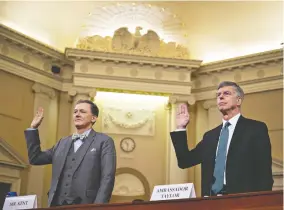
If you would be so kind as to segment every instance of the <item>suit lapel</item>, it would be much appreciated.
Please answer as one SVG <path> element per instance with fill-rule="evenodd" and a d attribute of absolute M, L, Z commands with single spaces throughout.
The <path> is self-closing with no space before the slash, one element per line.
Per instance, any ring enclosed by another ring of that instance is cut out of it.
<path fill-rule="evenodd" d="M 214 130 L 210 136 L 210 140 L 211 146 L 209 147 L 213 149 L 211 150 L 210 150 L 211 166 L 209 166 L 213 178 L 214 169 L 215 165 L 215 161 L 217 149 L 218 144 L 221 131 L 223 124 L 221 124 Z M 228 155 L 229 157 L 230 153 L 234 147 L 234 146 L 238 140 L 241 136 L 244 130 L 244 122 L 242 122 L 246 119 L 243 117 L 241 115 L 236 125 L 233 136 L 232 137 L 228 152 L 227 161 L 228 159 Z M 228 161 L 227 162 L 228 164 Z"/>
<path fill-rule="evenodd" d="M 74 167 L 75 169 L 74 168 L 75 172 L 81 163 L 86 154 L 89 149 L 90 146 L 94 140 L 96 135 L 96 132 L 92 129 L 89 134 L 87 138 L 81 146 L 77 151 L 76 153 L 78 153 L 79 151 L 80 155 L 79 154 L 78 158 Z"/>
<path fill-rule="evenodd" d="M 238 120 L 235 128 L 234 131 L 229 147 L 228 153 L 227 156 L 227 160 L 228 158 L 228 157 L 232 151 L 234 147 L 235 144 L 239 142 L 238 141 L 242 138 L 241 137 L 245 132 L 244 133 L 245 129 L 245 122 L 244 124 L 245 118 L 242 116 L 240 116 Z"/>
<path fill-rule="evenodd" d="M 222 124 L 218 126 L 215 130 L 212 136 L 212 142 L 211 140 L 212 146 L 212 152 L 211 150 L 213 157 L 214 155 L 214 159 L 215 159 L 217 148 L 218 143 L 222 127 Z"/>
<path fill-rule="evenodd" d="M 73 143 L 71 135 L 70 138 L 69 136 L 65 142 L 65 145 L 63 145 L 64 148 L 62 154 L 62 158 L 60 158 L 60 162 L 61 161 L 59 165 L 59 177 L 65 164 L 66 158 L 72 144 Z"/>

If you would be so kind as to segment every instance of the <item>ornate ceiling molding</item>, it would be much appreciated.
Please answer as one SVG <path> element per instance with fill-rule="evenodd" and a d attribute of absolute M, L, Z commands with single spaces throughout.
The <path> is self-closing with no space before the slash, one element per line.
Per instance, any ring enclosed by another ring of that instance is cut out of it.
<path fill-rule="evenodd" d="M 36 54 L 52 60 L 55 63 L 57 63 L 63 66 L 66 65 L 73 65 L 72 61 L 65 59 L 64 54 L 53 48 L 38 41 L 27 36 L 1 24 L 0 25 L 0 35 L 1 39 L 3 39 L 31 52 L 34 54 Z"/>
<path fill-rule="evenodd" d="M 105 80 L 116 81 L 120 80 L 123 81 L 123 80 L 131 82 L 136 82 L 138 81 L 143 83 L 156 84 L 173 85 L 182 86 L 186 86 L 190 87 L 191 86 L 191 82 L 183 81 L 174 81 L 164 80 L 160 80 L 153 78 L 141 78 L 137 76 L 138 77 L 129 77 L 119 76 L 101 75 L 95 75 L 91 74 L 87 75 L 82 73 L 73 73 L 74 77 L 79 78 L 87 78 L 92 79 L 90 78 Z M 140 72 L 144 70 L 138 70 L 136 71 L 139 76 L 139 72 Z"/>
<path fill-rule="evenodd" d="M 271 83 L 272 88 L 280 89 L 283 88 L 283 83 L 281 83 L 281 81 L 283 82 L 283 75 L 278 75 L 274 76 L 266 78 L 254 78 L 250 80 L 244 81 L 240 81 L 238 82 L 233 79 L 229 79 L 229 81 L 231 81 L 235 82 L 239 85 L 242 86 L 253 85 L 259 83 Z M 215 85 L 211 84 L 206 87 L 202 88 L 192 88 L 192 93 L 196 93 L 196 94 L 204 92 L 212 91 L 216 91 L 217 86 L 218 84 Z M 274 82 L 279 85 L 276 87 L 275 87 Z M 220 83 L 222 81 L 218 79 Z M 197 81 L 193 81 L 193 83 L 195 82 Z"/>
<path fill-rule="evenodd" d="M 228 80 L 235 81 L 243 87 L 246 93 L 250 93 L 278 89 L 283 89 L 283 54 L 282 50 L 276 50 L 230 59 L 201 66 L 201 60 L 195 60 L 155 57 L 109 52 L 94 51 L 66 48 L 65 55 L 49 47 L 1 25 L 0 26 L 0 69 L 5 71 L 50 87 L 56 90 L 68 92 L 73 86 L 92 89 L 94 88 L 98 91 L 107 90 L 124 92 L 125 91 L 132 92 L 161 94 L 168 95 L 174 94 L 179 95 L 189 95 L 193 93 L 194 99 L 190 103 L 201 100 L 205 100 L 215 98 L 215 91 L 216 87 L 220 81 Z M 60 75 L 55 75 L 50 71 L 50 67 L 55 61 L 61 64 L 61 71 Z"/>
<path fill-rule="evenodd" d="M 266 91 L 283 89 L 283 76 L 278 76 L 273 78 L 262 80 L 254 80 L 247 82 L 242 82 L 238 83 L 243 89 L 245 93 L 245 94 L 261 92 Z M 197 92 L 193 90 L 192 91 L 197 101 L 199 101 L 211 99 L 215 99 L 216 97 L 216 85 L 215 87 L 211 87 L 211 88 L 205 91 L 201 92 Z"/>
<path fill-rule="evenodd" d="M 254 54 L 254 55 L 245 56 L 218 62 L 209 65 L 203 66 L 198 70 L 194 72 L 194 78 L 192 82 L 192 92 L 196 97 L 197 100 L 205 100 L 215 98 L 216 93 L 216 89 L 219 83 L 223 81 L 232 81 L 237 83 L 244 89 L 245 93 L 251 93 L 265 91 L 270 90 L 283 89 L 283 54 L 282 50 L 275 50 L 266 52 Z"/>
<path fill-rule="evenodd" d="M 67 48 L 66 51 L 66 57 L 75 61 L 75 66 L 73 76 L 73 84 L 77 86 L 114 89 L 122 90 L 147 92 L 171 94 L 190 94 L 191 90 L 191 73 L 200 66 L 201 62 L 196 60 L 172 59 L 137 55 L 133 55 L 109 52 L 91 51 Z"/>
<path fill-rule="evenodd" d="M 268 51 L 245 56 L 238 57 L 230 59 L 228 59 L 216 62 L 209 63 L 201 66 L 194 74 L 197 76 L 206 74 L 210 74 L 218 72 L 219 73 L 223 71 L 229 71 L 239 69 L 241 70 L 246 67 L 253 67 L 253 68 L 259 65 L 266 65 L 271 62 L 276 62 L 274 63 L 283 62 L 283 49 L 278 49 L 276 50 Z"/>
<path fill-rule="evenodd" d="M 171 85 L 166 83 L 162 84 L 142 82 L 138 79 L 135 81 L 128 81 L 127 79 L 119 80 L 104 79 L 90 78 L 86 76 L 87 77 L 74 77 L 74 84 L 77 86 L 88 87 L 92 87 L 103 91 L 103 89 L 108 90 L 121 90 L 118 92 L 126 92 L 124 91 L 135 93 L 153 93 L 153 95 L 157 95 L 174 93 L 179 94 L 190 94 L 191 90 L 191 88 L 187 85 Z"/>
<path fill-rule="evenodd" d="M 2 70 L 10 73 L 24 78 L 32 81 L 37 82 L 55 89 L 60 90 L 62 89 L 62 81 L 59 77 L 54 77 L 51 75 L 38 69 L 18 61 L 6 57 L 2 55 L 0 55 L 0 69 Z"/>
<path fill-rule="evenodd" d="M 105 52 L 85 50 L 70 48 L 66 48 L 65 53 L 67 58 L 74 60 L 87 59 L 91 60 L 91 61 L 95 60 L 99 60 L 103 62 L 113 62 L 117 64 L 119 63 L 134 64 L 138 64 L 142 66 L 145 65 L 156 66 L 160 66 L 165 68 L 170 67 L 174 67 L 178 69 L 186 69 L 192 71 L 197 70 L 200 66 L 202 61 L 200 60 L 191 60 L 183 59 L 169 58 L 153 57 L 137 55 L 133 55 L 120 53 L 110 52 Z"/>

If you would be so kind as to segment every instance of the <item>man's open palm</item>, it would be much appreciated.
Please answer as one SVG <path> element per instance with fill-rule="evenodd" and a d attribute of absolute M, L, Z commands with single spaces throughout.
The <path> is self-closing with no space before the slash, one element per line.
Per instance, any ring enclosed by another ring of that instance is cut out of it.
<path fill-rule="evenodd" d="M 181 104 L 179 104 L 177 109 L 177 113 L 176 120 L 177 129 L 185 129 L 190 120 L 189 115 L 187 104 L 183 103 Z"/>
<path fill-rule="evenodd" d="M 42 121 L 44 117 L 43 114 L 44 116 L 44 112 L 43 108 L 39 108 L 36 114 L 33 119 L 32 123 L 31 124 L 31 128 L 38 128 Z"/>

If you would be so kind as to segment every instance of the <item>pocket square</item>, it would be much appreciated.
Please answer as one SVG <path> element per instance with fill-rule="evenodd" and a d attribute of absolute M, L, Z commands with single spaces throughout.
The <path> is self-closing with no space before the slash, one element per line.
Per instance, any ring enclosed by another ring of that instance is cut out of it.
<path fill-rule="evenodd" d="M 95 152 L 96 150 L 96 148 L 93 148 L 89 151 L 91 152 Z"/>

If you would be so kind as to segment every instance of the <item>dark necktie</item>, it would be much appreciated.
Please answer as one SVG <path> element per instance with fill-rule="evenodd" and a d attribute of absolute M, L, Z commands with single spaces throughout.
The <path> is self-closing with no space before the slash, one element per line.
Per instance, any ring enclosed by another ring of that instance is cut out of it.
<path fill-rule="evenodd" d="M 228 126 L 229 128 L 230 124 L 229 122 L 226 122 L 225 126 L 223 127 L 220 135 L 218 148 L 216 157 L 215 162 L 214 173 L 215 181 L 213 185 L 212 186 L 212 191 L 215 193 L 217 193 L 221 191 L 223 187 L 224 179 L 224 175 L 226 159 L 227 151 L 227 146 L 229 135 L 229 131 Z"/>

